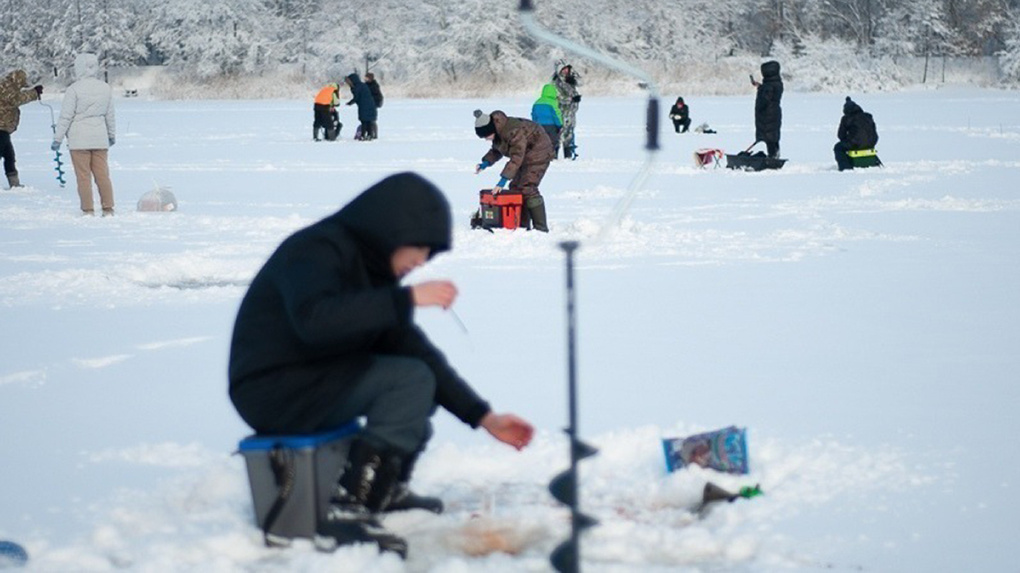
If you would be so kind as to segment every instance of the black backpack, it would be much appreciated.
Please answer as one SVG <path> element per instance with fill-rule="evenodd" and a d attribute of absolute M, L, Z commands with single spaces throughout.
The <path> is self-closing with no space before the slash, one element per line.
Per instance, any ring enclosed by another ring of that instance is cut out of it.
<path fill-rule="evenodd" d="M 857 124 L 856 141 L 852 142 L 855 149 L 868 149 L 873 148 L 877 145 L 878 139 L 877 129 L 875 123 L 871 114 L 863 111 Z"/>

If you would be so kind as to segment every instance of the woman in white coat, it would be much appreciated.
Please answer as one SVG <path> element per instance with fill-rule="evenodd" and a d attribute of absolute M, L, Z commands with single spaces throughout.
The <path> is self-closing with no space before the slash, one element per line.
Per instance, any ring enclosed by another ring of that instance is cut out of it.
<path fill-rule="evenodd" d="M 84 214 L 91 215 L 95 213 L 91 181 L 94 177 L 99 192 L 103 216 L 113 215 L 114 209 L 113 189 L 108 166 L 108 150 L 115 142 L 115 118 L 111 87 L 98 78 L 99 68 L 96 54 L 84 53 L 76 57 L 74 68 L 76 80 L 65 93 L 52 147 L 57 151 L 66 135 L 76 178 L 81 209 Z"/>

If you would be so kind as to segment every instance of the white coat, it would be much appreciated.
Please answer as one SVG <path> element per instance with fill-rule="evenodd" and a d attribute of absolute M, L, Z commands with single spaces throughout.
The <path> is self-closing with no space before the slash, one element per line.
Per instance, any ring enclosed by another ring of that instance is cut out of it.
<path fill-rule="evenodd" d="M 111 87 L 97 77 L 99 72 L 98 58 L 93 54 L 84 53 L 77 56 L 74 65 L 76 81 L 65 92 L 54 139 L 59 144 L 66 135 L 68 142 L 68 148 L 72 150 L 83 150 L 106 149 L 115 142 L 115 117 Z"/>

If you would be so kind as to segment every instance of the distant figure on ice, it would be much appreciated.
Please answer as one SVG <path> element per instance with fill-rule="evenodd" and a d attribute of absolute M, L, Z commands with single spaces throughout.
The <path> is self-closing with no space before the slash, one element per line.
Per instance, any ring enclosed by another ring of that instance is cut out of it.
<path fill-rule="evenodd" d="M 474 110 L 476 136 L 492 142 L 492 146 L 476 167 L 476 174 L 487 168 L 504 157 L 510 158 L 502 171 L 498 183 L 492 189 L 492 194 L 497 195 L 509 186 L 510 192 L 521 193 L 533 226 L 537 231 L 548 232 L 546 210 L 539 186 L 551 162 L 555 157 L 552 144 L 545 130 L 537 124 L 526 119 L 506 116 L 504 112 L 496 110 L 488 114 Z"/>
<path fill-rule="evenodd" d="M 109 171 L 108 158 L 109 148 L 115 144 L 115 116 L 111 87 L 99 78 L 99 63 L 96 54 L 82 53 L 77 56 L 74 63 L 76 81 L 67 88 L 62 102 L 60 116 L 57 122 L 52 149 L 57 151 L 66 135 L 76 179 L 81 211 L 86 215 L 94 215 L 94 202 L 92 184 L 93 177 L 99 193 L 103 217 L 114 215 L 114 193 Z"/>
<path fill-rule="evenodd" d="M 867 156 L 866 163 L 870 165 L 876 165 L 880 163 L 873 151 L 878 141 L 877 129 L 871 114 L 866 112 L 847 95 L 843 108 L 843 115 L 837 133 L 838 141 L 834 147 L 834 154 L 839 170 L 853 169 L 854 165 L 849 152 L 858 151 L 872 151 Z"/>
<path fill-rule="evenodd" d="M 313 125 L 313 141 L 320 141 L 320 129 L 324 132 L 325 141 L 333 141 L 338 138 L 342 125 L 339 119 L 339 114 L 336 108 L 339 104 L 339 84 L 334 82 L 326 85 L 318 92 L 314 100 L 313 109 L 314 118 Z"/>
<path fill-rule="evenodd" d="M 669 116 L 674 126 L 676 133 L 687 133 L 692 122 L 689 116 L 689 108 L 685 103 L 683 97 L 678 97 L 675 103 L 670 109 Z"/>
<path fill-rule="evenodd" d="M 782 120 L 781 101 L 784 87 L 780 74 L 780 63 L 774 60 L 766 62 L 761 65 L 762 81 L 758 82 L 751 78 L 751 82 L 757 89 L 755 104 L 755 114 L 756 142 L 760 141 L 765 143 L 767 147 L 767 154 L 769 158 L 778 158 L 780 151 L 780 136 Z"/>
<path fill-rule="evenodd" d="M 378 113 L 377 106 L 370 89 L 360 78 L 357 73 L 352 73 L 345 78 L 345 82 L 352 92 L 352 98 L 346 105 L 357 105 L 360 125 L 358 134 L 354 138 L 362 141 L 368 141 L 374 139 L 375 125 Z"/>
<path fill-rule="evenodd" d="M 563 122 L 563 126 L 560 135 L 562 149 L 564 158 L 576 159 L 577 157 L 574 133 L 576 122 L 576 115 L 581 97 L 578 90 L 580 76 L 574 72 L 572 66 L 561 60 L 557 64 L 557 70 L 553 75 L 552 80 L 558 91 L 558 100 Z"/>
<path fill-rule="evenodd" d="M 240 305 L 233 330 L 229 364 L 229 395 L 241 418 L 260 434 L 300 434 L 332 430 L 363 416 L 366 424 L 353 443 L 327 512 L 318 521 L 316 534 L 334 538 L 341 544 L 370 543 L 405 556 L 406 541 L 380 527 L 377 515 L 382 512 L 416 508 L 442 512 L 442 500 L 417 495 L 408 488 L 411 474 L 432 433 L 430 418 L 440 406 L 472 428 L 482 427 L 496 439 L 519 450 L 530 444 L 534 428 L 526 421 L 510 413 L 496 413 L 452 367 L 414 321 L 415 308 L 451 308 L 458 294 L 455 284 L 446 280 L 430 280 L 402 287 L 401 279 L 433 257 L 451 248 L 451 209 L 441 190 L 415 173 L 402 173 L 388 177 L 367 189 L 336 213 L 287 237 L 254 277 Z"/>
<path fill-rule="evenodd" d="M 30 102 L 40 99 L 43 89 L 41 85 L 37 85 L 32 88 L 28 88 L 27 73 L 23 70 L 18 69 L 8 74 L 0 81 L 0 155 L 2 155 L 4 170 L 10 188 L 21 187 L 19 176 L 16 166 L 16 156 L 11 136 L 17 129 L 20 123 L 20 106 Z"/>
<path fill-rule="evenodd" d="M 549 136 L 553 146 L 553 159 L 557 157 L 560 144 L 560 132 L 563 126 L 563 121 L 557 97 L 559 92 L 554 84 L 549 83 L 544 85 L 540 96 L 533 104 L 531 112 L 531 119 L 542 127 Z"/>
<path fill-rule="evenodd" d="M 369 89 L 378 111 L 378 109 L 382 107 L 384 98 L 379 84 L 375 78 L 374 73 L 366 71 L 364 83 Z M 372 128 L 371 139 L 378 139 L 378 129 L 377 120 L 374 120 L 371 125 Z"/>

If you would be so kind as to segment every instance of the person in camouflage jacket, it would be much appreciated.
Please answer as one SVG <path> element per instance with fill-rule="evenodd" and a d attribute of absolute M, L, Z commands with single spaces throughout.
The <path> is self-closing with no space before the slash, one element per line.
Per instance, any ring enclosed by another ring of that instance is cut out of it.
<path fill-rule="evenodd" d="M 539 189 L 539 185 L 555 155 L 550 138 L 540 125 L 527 119 L 507 116 L 504 112 L 497 110 L 487 114 L 475 109 L 475 131 L 477 136 L 492 142 L 492 146 L 476 167 L 476 174 L 505 157 L 509 159 L 500 175 L 501 179 L 492 190 L 493 195 L 500 193 L 509 184 L 510 192 L 521 193 L 532 224 L 536 230 L 548 232 L 548 228 L 544 200 Z"/>
<path fill-rule="evenodd" d="M 20 106 L 33 101 L 40 99 L 43 89 L 40 84 L 29 89 L 26 71 L 18 69 L 8 74 L 0 81 L 0 155 L 3 159 L 4 172 L 11 188 L 21 186 L 16 166 L 16 158 L 11 136 L 17 129 L 20 123 Z"/>
<path fill-rule="evenodd" d="M 561 145 L 564 158 L 577 159 L 576 146 L 574 139 L 574 129 L 576 122 L 576 114 L 581 97 L 577 89 L 579 82 L 579 77 L 573 70 L 571 65 L 560 62 L 557 72 L 553 74 L 552 81 L 557 86 L 559 107 L 562 115 L 563 124 L 560 134 Z"/>

